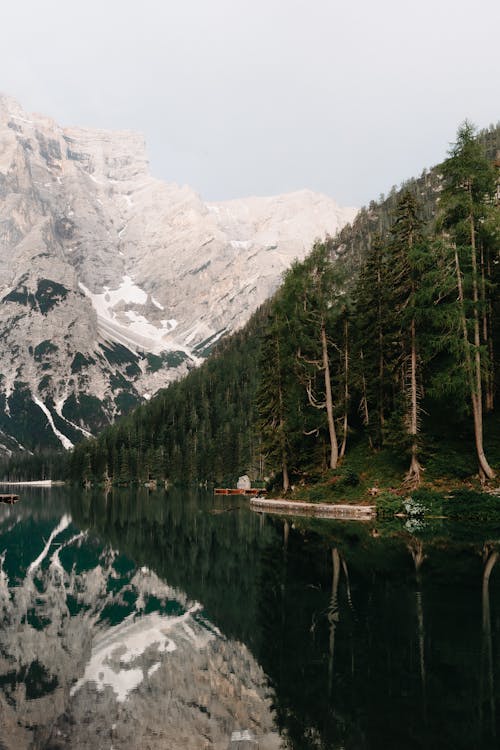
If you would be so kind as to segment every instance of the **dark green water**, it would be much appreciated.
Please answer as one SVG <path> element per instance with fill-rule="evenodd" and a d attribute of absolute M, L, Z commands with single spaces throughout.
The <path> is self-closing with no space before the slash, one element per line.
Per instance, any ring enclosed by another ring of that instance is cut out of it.
<path fill-rule="evenodd" d="M 499 747 L 500 563 L 500 527 L 438 523 L 435 527 L 344 523 L 258 516 L 245 503 L 193 492 L 83 493 L 61 489 L 25 491 L 17 507 L 0 506 L 0 748 L 94 748 L 229 748 L 232 732 L 249 730 L 264 750 L 281 747 L 366 749 L 433 748 L 456 750 Z"/>

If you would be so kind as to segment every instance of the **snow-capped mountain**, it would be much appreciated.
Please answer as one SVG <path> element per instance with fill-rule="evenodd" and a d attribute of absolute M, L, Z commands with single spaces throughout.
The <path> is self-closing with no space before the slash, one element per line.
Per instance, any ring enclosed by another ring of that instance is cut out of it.
<path fill-rule="evenodd" d="M 331 198 L 307 190 L 269 198 L 253 198 L 208 204 L 191 188 L 165 183 L 150 176 L 143 138 L 135 133 L 63 128 L 41 115 L 27 115 L 15 100 L 0 95 L 0 444 L 5 450 L 63 444 L 66 448 L 196 366 L 220 337 L 244 324 L 255 309 L 276 290 L 284 270 L 307 253 L 314 239 L 333 233 L 355 217 L 356 209 L 339 207 Z"/>

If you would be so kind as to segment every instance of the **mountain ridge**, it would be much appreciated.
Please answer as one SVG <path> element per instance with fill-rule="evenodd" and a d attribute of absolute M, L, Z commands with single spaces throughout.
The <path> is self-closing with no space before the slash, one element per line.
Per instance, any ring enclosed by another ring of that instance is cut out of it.
<path fill-rule="evenodd" d="M 143 136 L 132 132 L 63 128 L 46 116 L 27 114 L 14 99 L 0 95 L 0 354 L 3 363 L 0 380 L 0 445 L 6 451 L 75 443 L 85 434 L 94 432 L 198 364 L 218 339 L 242 326 L 256 308 L 276 290 L 282 274 L 294 259 L 304 258 L 315 238 L 335 233 L 355 216 L 357 210 L 340 208 L 331 198 L 305 190 L 279 196 L 207 203 L 191 188 L 163 182 L 150 175 Z"/>

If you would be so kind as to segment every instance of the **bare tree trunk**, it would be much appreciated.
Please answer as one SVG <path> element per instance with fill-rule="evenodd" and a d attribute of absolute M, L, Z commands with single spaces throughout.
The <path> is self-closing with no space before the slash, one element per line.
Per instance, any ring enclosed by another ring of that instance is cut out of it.
<path fill-rule="evenodd" d="M 490 375 L 489 384 L 489 390 L 487 394 L 486 406 L 488 411 L 493 411 L 495 404 L 495 368 L 494 364 L 495 360 L 495 356 L 492 332 L 492 309 L 491 300 L 488 300 L 488 307 L 487 317 L 488 327 L 488 346 L 489 368 Z"/>
<path fill-rule="evenodd" d="M 340 556 L 337 548 L 332 548 L 332 555 L 333 570 L 332 581 L 332 590 L 330 604 L 328 610 L 328 618 L 330 626 L 329 649 L 328 676 L 328 693 L 331 697 L 333 683 L 334 657 L 335 651 L 335 633 L 337 625 L 339 621 L 338 590 L 340 575 Z"/>
<path fill-rule="evenodd" d="M 487 270 L 484 255 L 484 248 L 481 242 L 480 249 L 481 287 L 482 319 L 482 335 L 483 341 L 487 348 L 488 354 L 488 365 L 486 369 L 485 384 L 485 407 L 487 412 L 493 411 L 494 406 L 494 381 L 493 358 L 493 347 L 490 328 L 491 328 L 491 305 L 487 302 L 486 289 L 486 275 L 490 276 L 489 263 Z"/>
<path fill-rule="evenodd" d="M 492 326 L 492 311 L 491 304 L 489 301 L 488 306 L 488 327 L 489 331 L 488 342 L 489 370 L 490 375 L 489 378 L 489 386 L 486 401 L 486 405 L 487 411 L 493 411 L 495 406 L 495 382 L 494 353 L 493 338 L 491 334 Z"/>
<path fill-rule="evenodd" d="M 380 266 L 378 266 L 377 273 L 377 282 L 379 294 L 378 307 L 378 328 L 379 364 L 379 415 L 380 437 L 380 443 L 382 446 L 383 440 L 383 431 L 385 423 L 384 406 L 384 395 L 383 391 L 384 367 L 383 341 L 382 320 L 381 295 L 381 271 Z"/>
<path fill-rule="evenodd" d="M 283 550 L 286 552 L 288 548 L 289 533 L 290 529 L 290 525 L 287 519 L 286 518 L 284 522 L 283 535 Z"/>
<path fill-rule="evenodd" d="M 283 491 L 286 493 L 289 489 L 290 485 L 289 480 L 288 468 L 285 454 L 283 452 L 282 457 L 282 477 Z"/>
<path fill-rule="evenodd" d="M 417 487 L 421 479 L 421 466 L 418 459 L 418 444 L 417 440 L 418 432 L 418 405 L 417 382 L 417 359 L 415 319 L 412 317 L 411 324 L 411 370 L 410 368 L 411 392 L 410 435 L 412 437 L 411 454 L 411 461 L 409 470 L 406 476 L 406 482 L 410 482 Z"/>
<path fill-rule="evenodd" d="M 413 315 L 411 319 L 410 330 L 410 403 L 409 426 L 409 432 L 411 439 L 411 461 L 409 470 L 406 476 L 406 482 L 416 486 L 420 485 L 421 475 L 421 467 L 418 458 L 418 404 L 417 381 L 417 351 L 416 328 L 415 316 Z M 413 280 L 411 286 L 411 304 L 414 304 L 415 298 L 415 286 Z M 409 247 L 413 248 L 413 234 L 410 234 L 409 241 Z"/>
<path fill-rule="evenodd" d="M 483 448 L 483 432 L 482 399 L 481 359 L 480 348 L 480 334 L 478 302 L 477 262 L 475 232 L 474 220 L 472 210 L 472 205 L 471 188 L 469 183 L 469 193 L 471 206 L 471 210 L 469 218 L 471 246 L 472 280 L 473 289 L 474 337 L 475 357 L 474 355 L 475 377 L 475 395 L 476 407 L 474 410 L 474 418 L 476 442 L 480 467 L 480 474 L 483 473 L 488 479 L 492 479 L 495 475 L 488 463 Z M 480 436 L 480 440 L 478 444 L 478 436 Z"/>
<path fill-rule="evenodd" d="M 420 676 L 422 695 L 423 718 L 425 722 L 427 718 L 426 679 L 425 648 L 425 625 L 422 595 L 421 567 L 425 559 L 422 540 L 412 539 L 408 546 L 414 562 L 417 587 L 416 594 L 416 604 L 418 632 Z"/>
<path fill-rule="evenodd" d="M 455 260 L 461 319 L 464 342 L 466 368 L 470 387 L 476 450 L 479 466 L 480 477 L 491 479 L 495 476 L 485 456 L 483 442 L 483 432 L 480 357 L 479 344 L 477 344 L 474 365 L 474 371 L 470 353 L 470 343 L 468 338 L 467 325 L 465 314 L 463 289 L 461 272 L 457 249 L 455 247 Z M 475 339 L 479 334 L 479 329 L 476 306 L 475 311 Z M 473 276 L 475 269 L 475 262 L 473 262 Z M 475 293 L 477 298 L 477 280 Z M 473 254 L 475 259 L 475 244 Z"/>
<path fill-rule="evenodd" d="M 326 332 L 324 320 L 321 325 L 322 354 L 325 388 L 325 398 L 329 433 L 330 445 L 330 469 L 336 469 L 338 462 L 338 446 L 333 411 L 333 403 L 330 378 L 330 373 Z"/>
<path fill-rule="evenodd" d="M 481 666 L 480 697 L 480 721 L 482 724 L 482 717 L 485 675 L 486 672 L 491 730 L 491 735 L 495 738 L 496 732 L 495 700 L 494 687 L 493 656 L 491 625 L 489 581 L 491 573 L 498 559 L 499 553 L 495 550 L 488 555 L 486 559 L 483 573 L 482 590 L 482 655 Z"/>
<path fill-rule="evenodd" d="M 370 422 L 370 418 L 368 406 L 367 395 L 366 381 L 364 369 L 364 361 L 363 348 L 360 351 L 360 357 L 362 365 L 362 392 L 363 390 L 362 398 L 363 420 L 366 427 L 369 428 Z M 368 430 L 368 437 L 370 449 L 373 450 L 373 443 L 371 435 Z"/>
<path fill-rule="evenodd" d="M 279 428 L 280 432 L 281 452 L 282 476 L 283 491 L 286 493 L 289 489 L 290 484 L 289 479 L 287 460 L 285 427 L 283 392 L 281 379 L 281 375 L 279 375 L 279 397 L 280 417 Z M 277 349 L 279 373 L 281 373 L 281 354 L 279 342 L 279 338 L 277 338 Z"/>
<path fill-rule="evenodd" d="M 349 383 L 348 379 L 349 373 L 349 353 L 348 330 L 348 322 L 346 317 L 344 325 L 344 339 L 345 343 L 344 364 L 345 383 L 344 392 L 344 408 L 343 431 L 343 438 L 341 446 L 339 458 L 341 459 L 344 457 L 346 449 L 348 428 L 348 412 L 349 390 Z"/>

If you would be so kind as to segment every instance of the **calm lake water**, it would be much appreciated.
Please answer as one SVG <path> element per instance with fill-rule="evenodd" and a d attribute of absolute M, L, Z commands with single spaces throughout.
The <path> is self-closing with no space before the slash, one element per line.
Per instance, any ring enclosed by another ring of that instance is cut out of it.
<path fill-rule="evenodd" d="M 316 748 L 375 749 L 426 748 L 467 750 L 499 747 L 500 648 L 500 527 L 461 524 L 347 523 L 256 515 L 245 501 L 186 491 L 95 494 L 56 488 L 22 491 L 22 501 L 14 507 L 0 506 L 0 748 L 101 749 L 236 748 L 242 738 L 256 737 L 261 750 Z"/>

